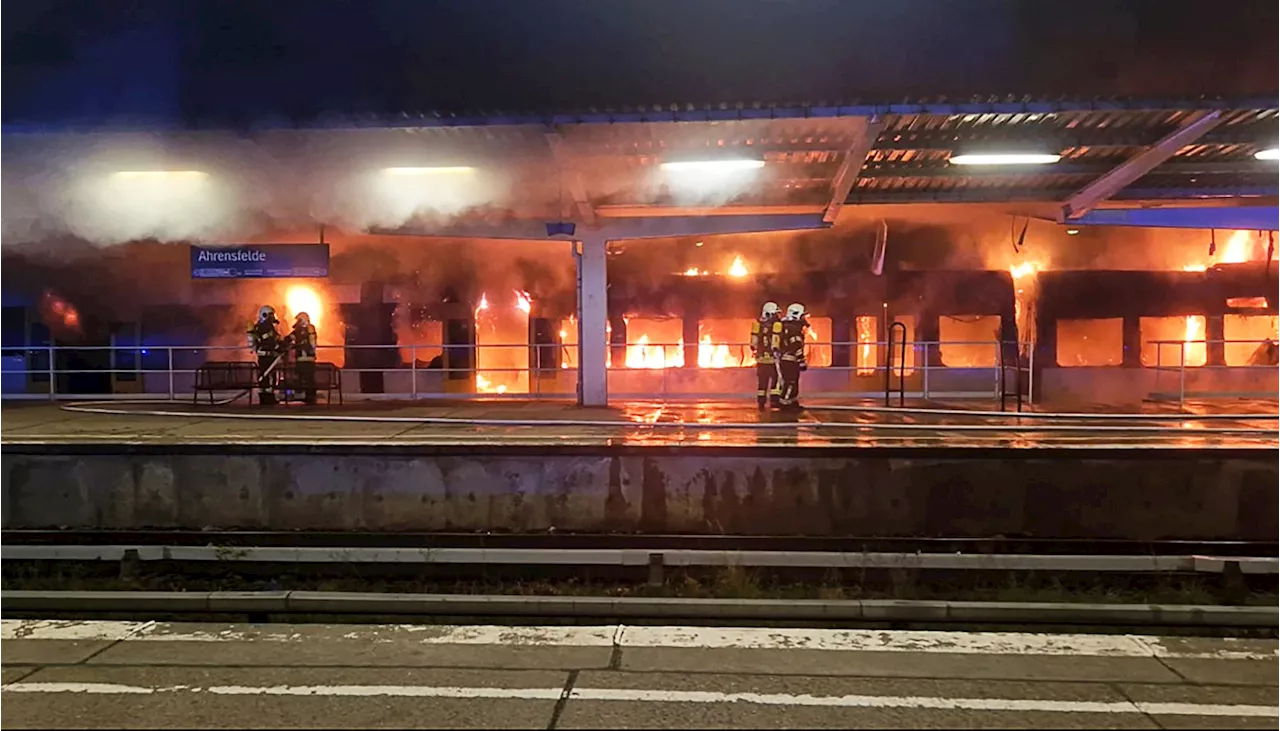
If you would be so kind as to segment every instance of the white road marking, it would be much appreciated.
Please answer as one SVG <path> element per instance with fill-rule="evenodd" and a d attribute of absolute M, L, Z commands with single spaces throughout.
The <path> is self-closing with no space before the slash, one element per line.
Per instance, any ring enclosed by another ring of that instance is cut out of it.
<path fill-rule="evenodd" d="M 19 639 L 42 640 L 93 641 L 113 641 L 122 640 L 141 631 L 146 623 L 122 621 L 73 621 L 51 620 L 6 620 L 0 620 L 0 641 Z"/>
<path fill-rule="evenodd" d="M 474 626 L 440 627 L 441 633 L 421 640 L 425 644 L 521 645 L 542 646 L 609 647 L 614 645 L 615 629 L 614 625 L 593 627 L 547 626 L 501 626 L 480 625 Z"/>
<path fill-rule="evenodd" d="M 598 689 L 582 688 L 571 691 L 570 700 L 688 703 L 742 703 L 779 706 L 809 706 L 1029 712 L 1033 711 L 1075 713 L 1144 713 L 1168 715 L 1275 717 L 1280 716 L 1278 707 L 1249 705 L 1212 705 L 1208 704 L 1065 701 L 1038 699 L 951 698 L 914 696 L 825 696 L 697 691 Z"/>
<path fill-rule="evenodd" d="M 1280 660 L 1280 646 L 1274 641 L 1227 639 L 1168 640 L 1153 636 L 979 632 L 859 630 L 608 625 L 600 626 L 502 626 L 366 625 L 256 626 L 240 624 L 203 624 L 96 621 L 0 620 L 0 639 L 207 642 L 292 642 L 347 641 L 441 645 L 561 647 L 603 647 L 681 649 L 814 650 L 840 652 L 874 652 L 1081 657 L 1156 657 L 1172 659 L 1255 660 Z M 1190 642 L 1195 650 L 1177 646 Z"/>
<path fill-rule="evenodd" d="M 313 696 L 365 697 L 370 696 L 465 698 L 541 700 L 559 700 L 563 692 L 563 688 L 529 688 L 386 686 L 335 685 L 331 686 L 271 686 L 265 687 L 243 686 L 215 686 L 207 689 L 210 694 L 219 695 Z"/>
<path fill-rule="evenodd" d="M 1069 701 L 1042 699 L 954 698 L 919 696 L 867 696 L 859 695 L 827 696 L 699 691 L 578 688 L 571 692 L 569 700 L 616 702 L 717 704 L 734 703 L 775 706 L 842 707 L 985 711 L 1168 715 L 1195 716 L 1258 717 L 1270 718 L 1280 716 L 1280 710 L 1273 706 L 1212 704 Z M 258 686 L 213 686 L 205 688 L 186 686 L 149 687 L 99 683 L 18 682 L 0 687 L 4 693 L 68 693 L 138 695 L 184 693 L 235 696 L 380 697 L 541 700 L 554 701 L 560 699 L 563 688 L 447 687 L 386 685 Z"/>
<path fill-rule="evenodd" d="M 721 648 L 770 650 L 801 649 L 843 651 L 1018 655 L 1192 658 L 1201 659 L 1278 659 L 1280 647 L 1270 652 L 1259 652 L 1231 639 L 1213 640 L 1222 647 L 1212 652 L 1180 652 L 1168 650 L 1160 637 L 1128 635 L 1053 634 L 989 632 L 909 631 L 688 627 L 650 627 L 626 626 L 619 644 L 624 647 L 699 649 Z"/>
<path fill-rule="evenodd" d="M 0 687 L 0 691 L 7 693 L 13 692 L 20 693 L 73 693 L 96 694 L 119 694 L 142 695 L 187 690 L 182 686 L 162 687 L 156 688 L 105 683 L 51 682 L 41 683 L 21 683 L 7 684 Z"/>

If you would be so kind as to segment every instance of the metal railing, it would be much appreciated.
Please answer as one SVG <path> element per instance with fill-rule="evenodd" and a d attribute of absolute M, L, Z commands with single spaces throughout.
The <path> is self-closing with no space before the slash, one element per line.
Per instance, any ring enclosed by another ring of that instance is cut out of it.
<path fill-rule="evenodd" d="M 1271 341 L 1251 339 L 1207 339 L 1188 340 L 1160 339 L 1145 342 L 1156 346 L 1156 363 L 1151 367 L 1155 374 L 1155 382 L 1151 397 L 1157 400 L 1168 400 L 1173 394 L 1160 391 L 1160 374 L 1176 370 L 1178 377 L 1177 400 L 1180 405 L 1185 403 L 1188 396 L 1209 396 L 1221 398 L 1277 398 L 1277 383 L 1274 379 L 1267 383 L 1265 378 L 1258 379 L 1262 387 L 1255 389 L 1229 384 L 1224 388 L 1191 391 L 1187 389 L 1188 369 L 1194 374 L 1209 374 L 1225 372 L 1238 373 L 1280 374 L 1280 366 L 1274 363 L 1251 365 L 1227 365 L 1225 361 L 1225 345 L 1236 344 L 1261 346 Z M 1187 352 L 1193 347 L 1203 347 L 1205 352 L 1205 363 L 1200 365 L 1187 365 Z M 1177 347 L 1177 365 L 1167 365 L 1162 358 L 1165 348 L 1170 346 Z M 1224 358 L 1222 363 L 1210 363 L 1211 345 L 1222 345 Z"/>
<path fill-rule="evenodd" d="M 906 325 L 901 322 L 893 322 L 888 329 L 888 339 L 887 348 L 888 356 L 885 371 L 884 407 L 890 406 L 892 360 L 895 331 L 901 330 L 901 337 L 899 341 L 900 355 L 898 360 L 899 374 L 899 387 L 898 391 L 900 407 L 905 405 L 905 390 L 906 348 L 908 335 Z"/>
<path fill-rule="evenodd" d="M 367 346 L 319 346 L 319 360 L 341 364 L 345 393 L 372 398 L 494 397 L 573 398 L 577 385 L 577 346 L 556 344 L 468 345 L 410 344 Z M 1018 395 L 1034 393 L 1036 347 L 991 341 L 923 341 L 906 339 L 896 325 L 888 341 L 837 342 L 813 341 L 808 345 L 834 355 L 846 348 L 849 365 L 816 365 L 813 349 L 803 391 L 810 396 L 889 397 L 893 372 L 897 369 L 899 404 L 907 398 L 1002 398 L 1012 374 Z M 30 346 L 3 349 L 3 397 L 32 399 L 188 398 L 194 391 L 196 371 L 207 361 L 252 361 L 244 346 Z M 614 361 L 608 370 L 611 395 L 622 397 L 746 397 L 755 392 L 754 362 L 747 343 L 715 343 L 737 353 L 728 367 L 698 367 L 696 357 L 699 343 L 646 343 L 645 347 L 684 354 L 687 364 L 681 367 L 631 368 Z M 1159 354 L 1168 345 L 1184 346 L 1183 341 L 1147 341 L 1158 345 L 1155 368 L 1129 369 L 1138 372 L 1179 373 L 1178 401 L 1198 393 L 1188 390 L 1189 373 L 1224 369 L 1220 366 L 1189 366 L 1182 347 L 1176 367 L 1161 360 Z M 973 366 L 948 365 L 946 352 L 952 346 L 995 348 L 989 362 Z M 1219 389 L 1205 393 L 1214 396 L 1276 396 L 1273 385 L 1248 391 Z M 1226 366 L 1234 375 L 1278 370 L 1275 366 Z M 522 366 L 524 355 L 503 359 L 494 355 L 510 348 L 526 352 L 529 366 Z M 1006 362 L 1005 348 L 1018 347 L 1019 359 L 1013 367 Z M 638 345 L 610 344 L 605 348 L 616 355 Z M 874 362 L 859 361 L 858 350 L 870 348 Z M 1258 343 L 1244 340 L 1221 340 L 1208 343 Z M 479 387 L 478 379 L 488 380 L 489 387 Z M 884 389 L 878 392 L 877 379 L 883 379 Z M 487 364 L 513 362 L 516 366 Z"/>

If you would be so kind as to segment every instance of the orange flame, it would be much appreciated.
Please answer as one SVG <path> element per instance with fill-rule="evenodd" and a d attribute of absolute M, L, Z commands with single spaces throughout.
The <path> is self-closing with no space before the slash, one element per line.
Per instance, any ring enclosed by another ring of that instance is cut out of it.
<path fill-rule="evenodd" d="M 1205 319 L 1201 316 L 1185 316 L 1184 352 L 1183 357 L 1187 366 L 1202 366 L 1207 360 L 1207 353 L 1205 339 Z"/>
<path fill-rule="evenodd" d="M 528 293 L 513 289 L 515 300 L 511 311 L 494 311 L 484 292 L 476 308 L 476 361 L 475 388 L 477 393 L 505 394 L 510 390 L 520 394 L 528 391 L 529 364 L 527 348 L 518 347 L 528 343 L 528 325 L 532 304 Z M 487 313 L 482 320 L 481 313 Z"/>
<path fill-rule="evenodd" d="M 291 325 L 300 313 L 306 313 L 317 331 L 321 330 L 325 315 L 323 303 L 320 294 L 313 288 L 306 285 L 291 285 L 286 291 L 285 296 L 287 324 Z"/>
<path fill-rule="evenodd" d="M 860 316 L 856 318 L 857 338 L 859 345 L 857 357 L 857 375 L 871 375 L 875 373 L 875 361 L 873 355 L 873 344 L 875 340 L 875 318 L 870 316 Z"/>
<path fill-rule="evenodd" d="M 733 261 L 727 272 L 730 277 L 740 278 L 748 276 L 749 272 L 741 256 L 735 256 Z"/>
<path fill-rule="evenodd" d="M 80 316 L 76 308 L 67 301 L 47 289 L 42 296 L 39 308 L 46 325 L 55 330 L 79 334 L 81 329 Z"/>
<path fill-rule="evenodd" d="M 1236 230 L 1231 233 L 1221 249 L 1221 253 L 1217 258 L 1220 263 L 1243 263 L 1262 259 L 1262 253 L 1259 249 L 1260 240 L 1255 239 L 1253 233 L 1243 230 Z M 1189 263 L 1183 266 L 1183 271 L 1194 272 L 1202 272 L 1207 270 L 1209 264 L 1204 261 Z"/>

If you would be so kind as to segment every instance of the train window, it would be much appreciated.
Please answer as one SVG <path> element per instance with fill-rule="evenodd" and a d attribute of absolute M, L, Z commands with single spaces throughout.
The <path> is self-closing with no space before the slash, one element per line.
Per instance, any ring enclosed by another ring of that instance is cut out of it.
<path fill-rule="evenodd" d="M 397 306 L 396 315 L 393 320 L 402 363 L 408 364 L 416 360 L 419 368 L 427 367 L 438 358 L 443 358 L 444 325 L 442 321 L 429 319 L 417 312 L 409 312 L 402 317 L 400 313 L 401 306 Z"/>
<path fill-rule="evenodd" d="M 1229 366 L 1260 365 L 1275 365 L 1274 355 L 1276 345 L 1280 340 L 1280 319 L 1275 315 L 1224 315 L 1224 340 L 1242 342 L 1227 342 L 1224 347 L 1225 363 Z"/>
<path fill-rule="evenodd" d="M 892 333 L 894 341 L 890 354 L 890 360 L 893 367 L 893 375 L 897 376 L 900 371 L 904 375 L 911 375 L 914 371 L 916 356 L 916 317 L 912 315 L 901 315 L 893 318 L 893 323 L 900 323 L 905 327 L 906 335 L 905 360 L 903 357 L 904 351 L 898 340 L 902 335 L 900 330 Z M 886 333 L 885 339 L 886 343 L 889 337 Z"/>
<path fill-rule="evenodd" d="M 1206 318 L 1201 315 L 1168 317 L 1142 317 L 1139 322 L 1141 341 L 1140 357 L 1143 366 L 1177 367 L 1183 361 L 1187 367 L 1197 367 L 1205 365 L 1207 358 L 1205 339 Z M 1171 341 L 1183 341 L 1182 347 Z M 1166 341 L 1158 346 L 1156 341 Z"/>
<path fill-rule="evenodd" d="M 811 367 L 829 367 L 832 362 L 832 349 L 831 345 L 833 330 L 832 319 L 824 317 L 809 317 L 810 327 L 807 333 L 808 345 L 806 351 L 806 357 L 807 365 Z"/>
<path fill-rule="evenodd" d="M 684 321 L 679 318 L 648 318 L 631 317 L 625 318 L 627 344 L 625 362 L 625 368 L 661 369 L 667 367 L 680 367 L 684 365 L 683 334 Z"/>
<path fill-rule="evenodd" d="M 577 339 L 578 335 L 576 319 L 571 317 L 560 321 L 558 335 L 561 348 L 561 367 L 567 369 L 577 367 L 578 357 Z M 606 350 L 607 367 L 611 365 L 611 349 Z M 607 326 L 607 332 L 611 332 L 611 327 Z"/>
<path fill-rule="evenodd" d="M 530 310 L 528 300 L 517 294 L 510 302 L 496 299 L 486 307 L 477 308 L 475 317 L 476 373 L 476 392 L 504 394 L 529 392 L 530 342 Z"/>
<path fill-rule="evenodd" d="M 746 367 L 756 365 L 750 348 L 749 341 L 754 320 L 749 318 L 742 319 L 707 319 L 699 321 L 698 366 L 704 368 Z"/>
<path fill-rule="evenodd" d="M 1235 298 L 1227 298 L 1226 303 L 1227 307 L 1233 309 L 1267 309 L 1269 306 L 1268 300 L 1264 297 L 1237 297 Z"/>
<path fill-rule="evenodd" d="M 939 318 L 939 356 L 943 365 L 950 367 L 994 367 L 998 361 L 997 345 L 1000 327 L 1000 316 L 943 316 Z"/>
<path fill-rule="evenodd" d="M 565 369 L 577 368 L 578 362 L 578 332 L 576 318 L 571 317 L 560 321 L 558 335 L 561 348 L 560 366 Z M 609 346 L 606 350 L 606 368 L 613 368 L 613 348 Z M 606 338 L 612 335 L 612 325 L 606 322 Z"/>
<path fill-rule="evenodd" d="M 1123 363 L 1123 318 L 1060 320 L 1056 322 L 1057 347 L 1056 363 L 1063 367 L 1117 366 Z"/>

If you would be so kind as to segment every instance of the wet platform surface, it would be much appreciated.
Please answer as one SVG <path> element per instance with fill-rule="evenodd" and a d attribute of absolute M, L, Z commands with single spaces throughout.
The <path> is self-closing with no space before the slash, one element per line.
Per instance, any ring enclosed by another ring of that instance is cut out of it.
<path fill-rule="evenodd" d="M 3 686 L 7 726 L 15 728 L 129 728 L 140 724 L 153 728 L 658 728 L 975 728 L 1277 728 L 1276 642 L 1268 640 L 1089 635 L 730 627 L 353 625 L 205 624 L 4 620 L 5 658 Z"/>
<path fill-rule="evenodd" d="M 566 402 L 496 400 L 449 402 L 356 402 L 341 406 L 194 406 L 190 404 L 96 402 L 91 408 L 114 413 L 87 413 L 48 403 L 6 403 L 0 413 L 0 436 L 6 444 L 286 444 L 391 446 L 436 445 L 606 446 L 725 446 L 1075 448 L 1277 448 L 1277 419 L 1246 417 L 1276 413 L 1277 402 L 1257 400 L 1173 404 L 1149 402 L 1125 408 L 1056 404 L 1053 411 L 1087 412 L 1096 416 L 1066 419 L 1007 414 L 950 413 L 946 410 L 997 411 L 998 404 L 971 401 L 906 403 L 919 410 L 886 412 L 878 402 L 813 401 L 797 413 L 759 412 L 750 401 L 626 401 L 607 408 L 581 408 Z M 1168 416 L 1164 419 L 1125 417 L 1126 412 Z"/>

